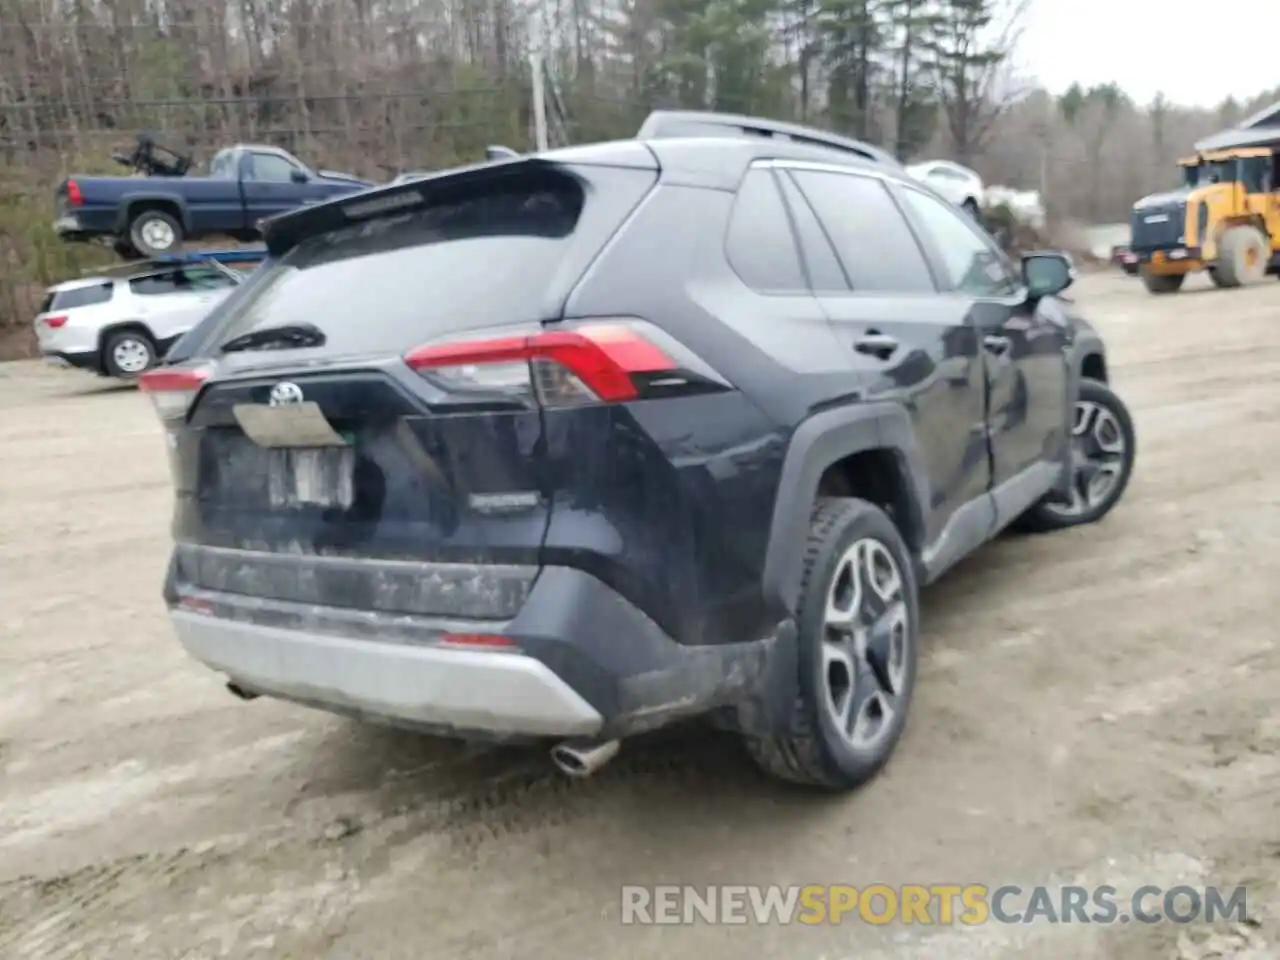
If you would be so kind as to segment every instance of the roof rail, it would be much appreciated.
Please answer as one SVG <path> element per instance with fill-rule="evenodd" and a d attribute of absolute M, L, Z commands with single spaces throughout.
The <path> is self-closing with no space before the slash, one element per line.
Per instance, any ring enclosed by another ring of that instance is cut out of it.
<path fill-rule="evenodd" d="M 856 154 L 865 159 L 895 167 L 901 167 L 900 161 L 880 147 L 816 128 L 751 116 L 703 111 L 682 111 L 658 110 L 650 113 L 636 135 L 636 139 L 662 139 L 676 137 L 715 136 L 778 138 L 801 144 Z"/>
<path fill-rule="evenodd" d="M 81 277 L 99 277 L 120 279 L 145 275 L 178 265 L 193 265 L 208 262 L 224 267 L 247 264 L 257 264 L 266 257 L 266 249 L 261 248 L 197 251 L 160 255 L 150 259 L 127 260 L 110 266 L 86 268 L 80 271 Z"/>
<path fill-rule="evenodd" d="M 209 259 L 225 265 L 236 264 L 256 263 L 265 258 L 267 252 L 264 246 L 254 248 L 239 248 L 220 250 L 195 251 L 160 255 L 154 258 L 153 262 L 160 264 L 195 264 Z"/>

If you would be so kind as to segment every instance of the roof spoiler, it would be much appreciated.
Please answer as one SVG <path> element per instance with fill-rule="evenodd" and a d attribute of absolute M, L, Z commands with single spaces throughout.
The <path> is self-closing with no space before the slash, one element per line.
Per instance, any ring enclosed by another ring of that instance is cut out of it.
<path fill-rule="evenodd" d="M 900 168 L 901 162 L 880 147 L 817 128 L 752 116 L 704 111 L 659 110 L 650 113 L 636 134 L 636 139 L 661 139 L 677 137 L 748 137 L 773 138 L 857 155 L 867 160 Z"/>
<path fill-rule="evenodd" d="M 443 193 L 471 184 L 488 180 L 527 175 L 530 170 L 554 168 L 554 163 L 537 155 L 520 155 L 511 150 L 511 156 L 492 159 L 463 167 L 438 171 L 383 185 L 352 194 L 343 195 L 274 215 L 260 222 L 267 250 L 273 256 L 282 256 L 305 238 L 329 230 L 425 206 L 436 201 Z"/>

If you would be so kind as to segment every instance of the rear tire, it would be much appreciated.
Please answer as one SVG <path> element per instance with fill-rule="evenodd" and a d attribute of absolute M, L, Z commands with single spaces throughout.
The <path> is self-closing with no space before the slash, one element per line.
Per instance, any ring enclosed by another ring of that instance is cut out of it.
<path fill-rule="evenodd" d="M 1131 415 L 1124 401 L 1103 382 L 1084 378 L 1080 384 L 1073 430 L 1072 491 L 1069 503 L 1055 498 L 1045 498 L 1016 521 L 1015 527 L 1027 532 L 1049 532 L 1097 522 L 1113 509 L 1123 495 L 1130 481 L 1136 452 L 1136 435 Z"/>
<path fill-rule="evenodd" d="M 174 217 L 159 209 L 146 209 L 135 215 L 129 226 L 129 239 L 132 246 L 145 257 L 152 258 L 178 252 L 183 240 L 183 229 Z"/>
<path fill-rule="evenodd" d="M 1159 295 L 1177 293 L 1181 288 L 1185 280 L 1185 274 L 1165 275 L 1153 274 L 1146 270 L 1141 270 L 1140 274 L 1144 285 L 1150 293 Z"/>
<path fill-rule="evenodd" d="M 918 593 L 911 555 L 891 518 L 877 506 L 856 498 L 820 498 L 813 513 L 805 557 L 797 621 L 798 695 L 785 728 L 767 737 L 746 739 L 749 751 L 762 769 L 780 779 L 834 791 L 849 791 L 871 780 L 888 761 L 904 729 L 916 678 L 918 635 Z"/>
<path fill-rule="evenodd" d="M 129 329 L 110 334 L 103 347 L 102 360 L 103 369 L 108 376 L 125 381 L 132 381 L 157 363 L 158 353 L 154 343 L 148 335 L 141 330 Z"/>
<path fill-rule="evenodd" d="M 1249 285 L 1261 281 L 1265 276 L 1270 255 L 1268 239 L 1260 230 L 1251 226 L 1237 226 L 1228 229 L 1222 236 L 1219 246 L 1219 257 L 1215 271 L 1221 281 L 1218 286 L 1231 288 Z"/>

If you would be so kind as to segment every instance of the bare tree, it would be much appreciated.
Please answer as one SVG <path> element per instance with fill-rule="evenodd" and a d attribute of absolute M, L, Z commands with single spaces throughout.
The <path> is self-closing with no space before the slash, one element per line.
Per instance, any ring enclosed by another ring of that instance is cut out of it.
<path fill-rule="evenodd" d="M 1029 0 L 942 0 L 930 46 L 938 99 L 948 128 L 956 158 L 970 163 L 986 144 L 997 122 L 1023 91 L 1015 89 L 1008 59 L 1016 45 Z"/>

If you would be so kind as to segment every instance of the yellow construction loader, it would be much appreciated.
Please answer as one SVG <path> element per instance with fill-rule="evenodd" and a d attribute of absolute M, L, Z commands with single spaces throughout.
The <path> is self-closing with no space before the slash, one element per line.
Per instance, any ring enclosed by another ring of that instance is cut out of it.
<path fill-rule="evenodd" d="M 1268 273 L 1280 275 L 1280 133 L 1275 143 L 1205 151 L 1179 161 L 1183 184 L 1175 191 L 1147 196 L 1132 207 L 1130 249 L 1138 260 L 1138 271 L 1147 289 L 1153 294 L 1177 293 L 1189 273 L 1205 269 L 1217 287 L 1238 287 L 1262 280 Z"/>

